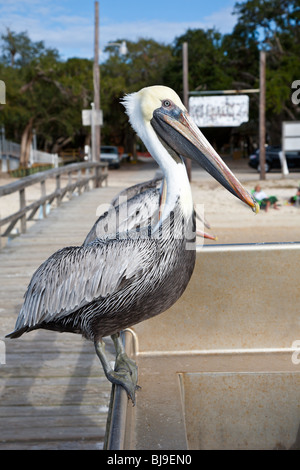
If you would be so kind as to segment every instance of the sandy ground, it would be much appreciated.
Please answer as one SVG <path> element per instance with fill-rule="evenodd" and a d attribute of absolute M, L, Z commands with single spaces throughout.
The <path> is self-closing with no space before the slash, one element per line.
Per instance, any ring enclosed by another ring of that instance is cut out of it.
<path fill-rule="evenodd" d="M 246 206 L 229 193 L 201 169 L 193 166 L 192 175 L 192 189 L 195 206 L 198 212 L 204 214 L 205 218 L 210 224 L 211 228 L 210 233 L 217 235 L 218 241 L 212 241 L 204 240 L 206 244 L 215 243 L 223 244 L 230 243 L 273 242 L 283 242 L 300 241 L 300 208 L 287 205 L 287 200 L 295 194 L 300 180 L 300 173 L 291 172 L 288 177 L 283 179 L 279 171 L 269 173 L 265 181 L 261 182 L 262 189 L 268 194 L 277 196 L 280 206 L 279 210 L 271 209 L 267 212 L 263 211 L 256 215 Z M 155 163 L 125 164 L 118 170 L 110 170 L 108 184 L 116 188 L 116 193 L 120 189 L 154 177 L 157 167 Z M 230 160 L 226 162 L 247 190 L 251 191 L 259 180 L 259 176 L 257 172 L 248 168 L 246 160 L 236 161 Z M 0 198 L 0 217 L 3 218 L 19 209 L 19 197 L 17 193 Z M 40 185 L 38 184 L 26 189 L 26 202 L 30 203 L 40 197 Z M 15 181 L 10 178 L 0 176 L 0 186 Z M 51 192 L 55 186 L 55 181 L 50 179 L 47 183 L 47 192 Z M 203 228 L 201 223 L 197 223 L 199 229 Z"/>
<path fill-rule="evenodd" d="M 293 174 L 291 178 L 283 179 L 279 179 L 270 174 L 267 180 L 261 183 L 263 190 L 269 195 L 274 195 L 278 197 L 279 211 L 272 208 L 267 211 L 261 210 L 258 214 L 254 214 L 248 207 L 222 188 L 220 185 L 213 181 L 207 181 L 201 182 L 195 179 L 192 183 L 192 187 L 195 205 L 197 210 L 197 205 L 203 203 L 205 217 L 211 226 L 211 230 L 218 238 L 217 243 L 223 244 L 229 243 L 282 242 L 300 241 L 300 208 L 286 204 L 291 196 L 295 195 L 298 184 L 298 175 Z M 252 179 L 243 174 L 235 173 L 244 186 L 249 192 L 254 188 L 258 181 L 258 176 L 252 174 Z M 212 242 L 206 241 L 206 243 L 216 243 Z"/>

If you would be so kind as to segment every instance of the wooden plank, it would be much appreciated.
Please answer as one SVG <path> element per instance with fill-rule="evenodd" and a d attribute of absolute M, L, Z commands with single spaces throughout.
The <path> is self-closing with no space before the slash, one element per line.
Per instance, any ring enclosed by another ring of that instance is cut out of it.
<path fill-rule="evenodd" d="M 96 439 L 87 439 L 81 436 L 81 438 L 75 441 L 63 440 L 48 440 L 46 444 L 43 440 L 41 441 L 31 440 L 24 443 L 19 441 L 7 442 L 2 445 L 0 444 L 0 450 L 40 450 L 103 450 L 103 440 L 99 441 Z"/>
<path fill-rule="evenodd" d="M 35 331 L 17 340 L 5 340 L 6 352 L 6 364 L 0 364 L 0 449 L 102 449 L 111 385 L 105 377 L 100 363 L 94 352 L 93 344 L 76 335 L 42 331 Z M 96 219 L 96 211 L 99 203 L 108 203 L 121 188 L 102 188 L 92 190 L 66 203 L 62 202 L 61 207 L 50 213 L 48 217 L 30 226 L 26 234 L 14 240 L 0 252 L 0 319 L 0 339 L 12 330 L 27 286 L 34 271 L 50 254 L 62 247 L 82 243 Z M 113 360 L 113 347 L 109 340 L 107 349 L 111 360 Z"/>

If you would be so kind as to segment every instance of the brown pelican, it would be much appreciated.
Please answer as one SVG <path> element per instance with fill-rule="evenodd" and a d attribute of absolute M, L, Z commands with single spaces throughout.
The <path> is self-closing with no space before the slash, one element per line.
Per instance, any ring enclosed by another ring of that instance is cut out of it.
<path fill-rule="evenodd" d="M 103 239 L 97 238 L 87 245 L 63 248 L 52 255 L 35 272 L 26 291 L 24 302 L 16 322 L 15 330 L 7 336 L 15 339 L 26 332 L 41 328 L 63 332 L 77 333 L 94 342 L 96 351 L 108 379 L 113 383 L 122 385 L 134 403 L 137 384 L 137 369 L 135 363 L 127 357 L 118 336 L 120 331 L 164 311 L 177 301 L 184 291 L 193 272 L 195 261 L 195 218 L 191 190 L 182 157 L 193 158 L 229 191 L 257 212 L 257 205 L 201 133 L 188 114 L 177 94 L 170 87 L 154 86 L 126 96 L 123 101 L 131 124 L 161 168 L 166 182 L 166 198 L 162 213 L 156 225 L 145 227 L 138 231 L 128 232 L 125 237 L 110 236 Z M 116 350 L 116 361 L 114 371 L 106 359 L 102 337 L 112 335 Z"/>

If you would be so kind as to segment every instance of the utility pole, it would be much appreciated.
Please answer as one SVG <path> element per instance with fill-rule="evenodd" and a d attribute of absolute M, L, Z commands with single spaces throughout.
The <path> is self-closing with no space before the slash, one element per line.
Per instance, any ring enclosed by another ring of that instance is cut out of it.
<path fill-rule="evenodd" d="M 92 122 L 96 124 L 94 124 L 94 132 L 95 132 L 93 145 L 92 152 L 92 161 L 99 161 L 100 159 L 101 133 L 101 129 L 98 123 L 98 117 L 100 110 L 100 79 L 99 56 L 99 2 L 95 0 L 95 20 L 94 43 L 94 53 L 93 76 L 94 100 L 94 106 L 92 112 Z"/>
<path fill-rule="evenodd" d="M 184 42 L 182 47 L 183 47 L 182 51 L 183 57 L 183 101 L 186 108 L 188 109 L 188 98 L 189 94 L 188 83 L 188 43 Z"/>
<path fill-rule="evenodd" d="M 183 73 L 183 101 L 184 105 L 188 111 L 189 101 L 189 97 L 188 76 L 188 43 L 184 41 L 182 48 Z M 185 162 L 189 181 L 191 181 L 191 160 L 189 159 L 185 159 Z"/>
<path fill-rule="evenodd" d="M 266 77 L 266 51 L 260 51 L 260 88 L 259 111 L 259 150 L 260 172 L 260 179 L 265 181 L 266 177 L 265 166 L 266 161 L 265 154 L 265 140 L 266 132 L 265 115 Z"/>

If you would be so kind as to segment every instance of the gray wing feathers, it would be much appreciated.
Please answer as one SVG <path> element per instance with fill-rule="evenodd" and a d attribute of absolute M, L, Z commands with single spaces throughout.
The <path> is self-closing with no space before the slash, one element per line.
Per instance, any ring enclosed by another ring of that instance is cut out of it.
<path fill-rule="evenodd" d="M 106 213 L 99 217 L 84 241 L 83 245 L 87 245 L 97 238 L 105 239 L 113 234 L 119 233 L 122 238 L 127 238 L 127 232 L 134 230 L 138 227 L 141 228 L 150 225 L 154 226 L 158 223 L 160 195 L 160 190 L 155 188 L 151 188 L 146 193 L 138 194 L 129 200 L 116 207 L 111 207 Z"/>
<path fill-rule="evenodd" d="M 144 227 L 150 224 L 150 225 L 155 226 L 158 220 L 159 208 L 159 200 L 160 194 L 159 190 L 155 189 L 147 191 L 147 198 L 143 197 L 143 195 L 139 195 L 132 199 L 128 205 L 125 213 L 120 217 L 121 221 L 118 228 L 119 232 L 130 231 L 138 227 Z M 121 205 L 119 209 L 122 209 Z"/>
<path fill-rule="evenodd" d="M 128 200 L 140 194 L 149 190 L 150 189 L 159 189 L 162 183 L 163 178 L 159 177 L 147 181 L 145 182 L 139 183 L 123 190 L 112 199 L 111 203 L 114 207 L 120 205 L 120 201 L 124 197 Z"/>
<path fill-rule="evenodd" d="M 116 293 L 122 282 L 140 274 L 144 269 L 149 261 L 143 255 L 143 250 L 139 250 L 139 244 L 125 240 L 113 241 L 116 243 L 102 243 L 96 242 L 86 247 L 68 247 L 57 252 L 41 265 L 33 276 L 25 295 L 25 300 L 17 320 L 16 329 L 26 326 L 31 327 L 44 321 L 48 322 L 65 316 L 98 298 L 103 298 Z"/>

